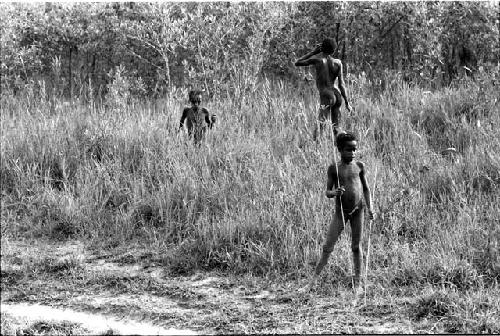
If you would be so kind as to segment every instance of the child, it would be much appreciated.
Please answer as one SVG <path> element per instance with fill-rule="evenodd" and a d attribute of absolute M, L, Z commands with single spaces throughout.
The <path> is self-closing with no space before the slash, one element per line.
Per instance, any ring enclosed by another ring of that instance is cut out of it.
<path fill-rule="evenodd" d="M 356 137 L 352 133 L 344 132 L 337 136 L 336 144 L 341 156 L 341 160 L 338 166 L 334 164 L 329 166 L 327 174 L 327 183 L 326 198 L 332 198 L 336 197 L 334 217 L 329 227 L 322 253 L 321 258 L 316 267 L 310 286 L 314 284 L 326 263 L 344 227 L 344 223 L 349 221 L 351 225 L 352 235 L 352 242 L 351 246 L 353 254 L 354 264 L 354 285 L 356 290 L 360 283 L 361 261 L 361 254 L 360 243 L 362 232 L 362 226 L 364 218 L 364 208 L 366 205 L 369 218 L 373 219 L 370 191 L 366 179 L 366 169 L 364 163 L 354 160 L 357 147 Z"/>
<path fill-rule="evenodd" d="M 185 120 L 187 120 L 188 133 L 190 137 L 193 136 L 196 144 L 200 142 L 204 137 L 207 130 L 207 127 L 211 129 L 216 121 L 216 114 L 210 114 L 206 108 L 200 107 L 202 100 L 202 95 L 201 91 L 195 90 L 189 92 L 189 100 L 192 106 L 184 108 L 181 118 L 180 123 L 179 130 L 183 128 Z"/>
<path fill-rule="evenodd" d="M 320 97 L 320 110 L 319 112 L 320 136 L 323 131 L 325 121 L 330 120 L 334 125 L 334 133 L 337 134 L 337 128 L 340 127 L 340 109 L 343 97 L 345 102 L 347 111 L 351 110 L 344 85 L 342 63 L 339 59 L 335 59 L 332 55 L 336 47 L 335 41 L 331 38 L 327 38 L 318 46 L 312 51 L 297 60 L 294 66 L 305 66 L 314 65 L 316 72 L 316 83 Z M 318 129 L 314 130 L 314 139 L 318 140 Z M 338 77 L 338 90 L 335 86 L 335 82 Z"/>

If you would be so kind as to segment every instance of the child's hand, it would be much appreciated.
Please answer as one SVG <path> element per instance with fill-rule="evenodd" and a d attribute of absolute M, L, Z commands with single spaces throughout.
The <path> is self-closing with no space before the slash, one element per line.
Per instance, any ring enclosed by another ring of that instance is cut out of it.
<path fill-rule="evenodd" d="M 342 195 L 343 193 L 344 191 L 345 193 L 345 188 L 343 187 L 338 187 L 336 190 L 332 191 L 332 193 L 333 195 L 338 197 Z"/>
<path fill-rule="evenodd" d="M 337 196 L 341 196 L 342 194 L 345 190 L 345 189 L 346 188 L 340 187 L 334 190 L 327 190 L 326 193 L 326 197 L 328 198 L 332 198 Z"/>
<path fill-rule="evenodd" d="M 345 188 L 344 187 L 340 187 L 336 189 L 336 196 L 340 196 L 344 193 L 342 192 L 345 192 Z"/>

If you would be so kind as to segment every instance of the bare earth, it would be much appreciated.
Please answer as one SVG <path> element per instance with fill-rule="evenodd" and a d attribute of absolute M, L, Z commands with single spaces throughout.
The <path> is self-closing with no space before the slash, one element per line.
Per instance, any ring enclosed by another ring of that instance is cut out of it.
<path fill-rule="evenodd" d="M 298 292 L 305 280 L 284 282 L 249 276 L 236 277 L 212 273 L 198 273 L 188 276 L 166 276 L 163 266 L 138 261 L 132 254 L 117 256 L 91 254 L 78 242 L 39 245 L 4 241 L 2 245 L 2 291 L 1 300 L 2 334 L 25 328 L 37 329 L 43 335 L 43 326 L 54 331 L 61 325 L 87 334 L 156 334 L 160 335 L 250 333 L 414 333 L 419 331 L 410 320 L 407 307 L 412 299 L 375 298 L 359 296 L 357 300 L 350 289 L 324 284 L 319 289 L 303 294 Z"/>

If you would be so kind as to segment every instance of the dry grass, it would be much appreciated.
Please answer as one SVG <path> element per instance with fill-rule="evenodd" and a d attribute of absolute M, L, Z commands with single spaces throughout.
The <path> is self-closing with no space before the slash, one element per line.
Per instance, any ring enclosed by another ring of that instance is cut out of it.
<path fill-rule="evenodd" d="M 44 321 L 39 321 L 31 322 L 21 321 L 7 314 L 2 314 L 2 327 L 1 325 L 2 334 L 7 336 L 26 335 L 75 335 L 92 334 L 89 330 L 83 328 L 78 324 L 65 321 L 60 322 Z"/>
<path fill-rule="evenodd" d="M 111 334 L 130 334 L 131 324 L 141 322 L 141 334 L 155 334 L 145 330 L 164 330 L 166 334 L 179 334 L 183 331 L 204 334 L 223 333 L 410 333 L 443 332 L 496 333 L 499 327 L 500 299 L 497 286 L 486 286 L 474 284 L 461 288 L 445 282 L 466 283 L 463 279 L 475 279 L 470 276 L 453 280 L 457 273 L 450 272 L 458 267 L 439 267 L 426 269 L 426 276 L 406 284 L 384 282 L 392 276 L 377 268 L 370 277 L 366 301 L 361 298 L 355 304 L 346 270 L 338 266 L 332 267 L 322 280 L 321 286 L 309 293 L 300 294 L 297 290 L 305 283 L 305 279 L 287 281 L 283 278 L 213 273 L 200 273 L 185 275 L 173 274 L 172 264 L 164 264 L 164 255 L 137 244 L 93 253 L 81 242 L 19 241 L 2 238 L 2 334 L 18 334 L 22 331 L 27 334 L 80 334 L 76 328 L 91 330 L 90 334 Z M 417 268 L 414 276 L 420 276 Z"/>
<path fill-rule="evenodd" d="M 323 197 L 326 169 L 335 153 L 328 136 L 318 145 L 311 140 L 316 114 L 312 88 L 298 90 L 285 84 L 266 81 L 239 107 L 237 102 L 228 100 L 207 103 L 208 109 L 218 114 L 220 122 L 201 147 L 195 147 L 176 129 L 184 97 L 173 93 L 159 109 L 150 104 L 135 104 L 116 109 L 94 109 L 73 105 L 52 109 L 42 102 L 35 104 L 8 97 L 2 98 L 1 171 L 2 236 L 57 239 L 78 238 L 103 248 L 140 244 L 155 252 L 166 251 L 163 262 L 183 274 L 197 268 L 218 269 L 255 274 L 274 274 L 300 277 L 310 272 L 308 264 L 315 261 L 332 209 L 332 203 Z M 369 169 L 368 179 L 371 186 L 375 169 L 379 171 L 374 197 L 378 217 L 373 224 L 371 260 L 372 279 L 394 286 L 418 286 L 429 283 L 465 289 L 496 285 L 500 272 L 498 250 L 499 222 L 500 151 L 498 102 L 494 86 L 484 79 L 433 92 L 397 82 L 380 97 L 365 96 L 369 83 L 358 86 L 351 82 L 353 101 L 357 108 L 350 116 L 345 115 L 345 127 L 360 136 L 360 156 Z M 330 269 L 349 269 L 350 253 L 347 239 L 342 239 L 330 264 Z M 453 158 L 441 156 L 440 150 L 453 146 L 460 154 Z M 66 266 L 48 264 L 55 272 Z"/>

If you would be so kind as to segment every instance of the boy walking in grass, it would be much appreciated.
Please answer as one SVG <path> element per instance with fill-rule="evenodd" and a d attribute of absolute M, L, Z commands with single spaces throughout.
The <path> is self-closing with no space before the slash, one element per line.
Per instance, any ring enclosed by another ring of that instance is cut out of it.
<path fill-rule="evenodd" d="M 352 237 L 352 242 L 351 246 L 354 262 L 354 285 L 356 290 L 360 283 L 361 261 L 362 258 L 361 253 L 360 244 L 362 233 L 362 227 L 364 219 L 364 208 L 366 207 L 369 218 L 373 220 L 373 216 L 370 192 L 366 179 L 366 169 L 363 162 L 355 160 L 355 153 L 357 149 L 357 142 L 356 138 L 353 134 L 344 132 L 337 136 L 336 144 L 342 161 L 337 165 L 333 164 L 328 167 L 327 176 L 327 183 L 326 198 L 336 198 L 334 218 L 329 226 L 321 257 L 316 267 L 313 277 L 309 286 L 313 286 L 327 262 L 329 256 L 333 250 L 335 244 L 344 228 L 344 224 L 349 221 L 351 225 Z"/>
<path fill-rule="evenodd" d="M 337 130 L 340 126 L 341 116 L 340 109 L 343 97 L 347 111 L 351 110 L 347 97 L 344 85 L 342 62 L 338 59 L 333 58 L 332 54 L 336 48 L 336 44 L 333 39 L 327 38 L 318 46 L 312 51 L 297 60 L 294 66 L 305 66 L 314 65 L 316 72 L 316 83 L 320 97 L 320 109 L 319 113 L 320 135 L 322 134 L 324 128 L 324 124 L 328 119 L 333 123 L 334 129 L 334 133 L 337 134 Z M 314 132 L 314 139 L 317 140 L 318 136 L 318 130 L 317 126 Z M 335 85 L 335 81 L 338 77 L 338 89 Z"/>
<path fill-rule="evenodd" d="M 197 90 L 193 90 L 189 92 L 189 100 L 192 106 L 184 108 L 181 118 L 180 123 L 179 130 L 183 128 L 185 120 L 186 122 L 189 136 L 194 138 L 194 142 L 197 144 L 203 139 L 208 127 L 209 128 L 212 128 L 216 121 L 216 117 L 215 114 L 210 114 L 207 109 L 200 106 L 202 102 L 202 92 Z"/>

